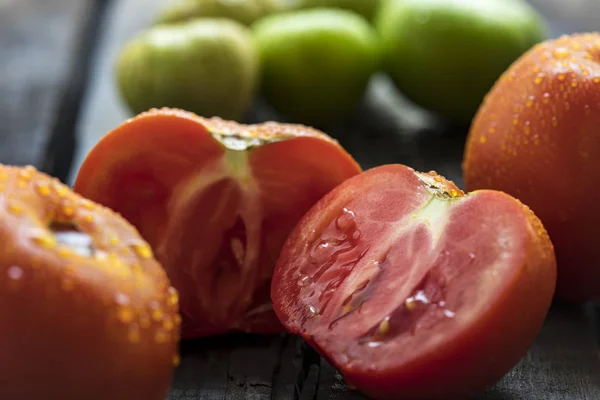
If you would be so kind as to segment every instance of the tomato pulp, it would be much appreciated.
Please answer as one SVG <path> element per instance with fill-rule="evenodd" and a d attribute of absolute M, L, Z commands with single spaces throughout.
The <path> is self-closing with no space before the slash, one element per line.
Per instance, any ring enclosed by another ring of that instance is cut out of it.
<path fill-rule="evenodd" d="M 247 126 L 215 118 L 207 119 L 180 110 L 160 109 L 141 114 L 106 135 L 89 153 L 77 176 L 75 190 L 83 195 L 120 213 L 135 226 L 150 244 L 173 284 L 179 290 L 183 337 L 195 337 L 235 330 L 263 333 L 276 332 L 283 329 L 272 309 L 269 293 L 272 271 L 285 239 L 301 216 L 320 198 L 344 180 L 361 172 L 358 164 L 332 139 L 320 132 L 303 126 L 272 123 Z"/>
<path fill-rule="evenodd" d="M 452 399 L 466 397 L 492 384 L 503 376 L 525 353 L 539 331 L 549 308 L 555 287 L 556 263 L 552 245 L 542 224 L 528 208 L 515 199 L 501 192 L 481 191 L 465 194 L 452 183 L 434 173 L 419 173 L 401 164 L 375 168 L 348 180 L 320 200 L 301 220 L 283 247 L 272 281 L 272 296 L 276 313 L 289 331 L 300 334 L 339 369 L 348 382 L 376 399 Z"/>

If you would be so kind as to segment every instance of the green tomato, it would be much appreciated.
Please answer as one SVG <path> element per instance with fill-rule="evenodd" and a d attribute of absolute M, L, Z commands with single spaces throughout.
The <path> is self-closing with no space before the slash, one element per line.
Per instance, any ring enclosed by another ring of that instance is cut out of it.
<path fill-rule="evenodd" d="M 279 10 L 279 0 L 177 0 L 163 9 L 159 15 L 157 23 L 171 23 L 198 18 L 215 17 L 229 18 L 246 25 L 250 25 L 259 18 Z"/>
<path fill-rule="evenodd" d="M 521 0 L 393 0 L 385 2 L 376 18 L 376 25 L 382 41 L 385 69 L 400 90 L 408 97 L 425 108 L 435 111 L 460 123 L 469 123 L 486 94 L 503 72 L 518 58 L 535 44 L 545 39 L 547 32 L 543 18 L 530 6 Z"/>
<path fill-rule="evenodd" d="M 376 32 L 364 18 L 352 12 L 338 9 L 313 9 L 283 13 L 265 17 L 253 26 L 254 35 L 258 46 L 262 68 L 262 90 L 265 98 L 273 107 L 291 121 L 318 126 L 329 123 L 351 112 L 363 94 L 372 74 L 377 70 L 379 63 L 379 44 Z"/>
<path fill-rule="evenodd" d="M 136 36 L 124 47 L 117 61 L 117 79 L 120 92 L 125 102 L 135 114 L 156 107 L 172 107 L 184 109 L 206 117 L 217 116 L 227 119 L 240 119 L 253 100 L 259 74 L 258 56 L 250 30 L 237 22 L 225 19 L 202 19 L 191 22 L 165 26 L 156 26 Z"/>
<path fill-rule="evenodd" d="M 320 8 L 340 8 L 349 10 L 358 13 L 370 21 L 375 14 L 382 1 L 383 0 L 280 0 L 288 4 L 288 7 L 295 9 Z"/>

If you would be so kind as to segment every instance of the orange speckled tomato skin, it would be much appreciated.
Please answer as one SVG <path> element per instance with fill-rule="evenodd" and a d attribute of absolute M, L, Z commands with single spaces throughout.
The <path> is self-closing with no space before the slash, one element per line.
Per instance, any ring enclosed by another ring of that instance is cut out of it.
<path fill-rule="evenodd" d="M 600 247 L 597 242 L 600 234 L 600 195 L 592 186 L 600 180 L 600 85 L 600 34 L 593 33 L 565 36 L 539 44 L 510 67 L 499 80 L 486 98 L 474 120 L 467 142 L 463 166 L 465 184 L 468 191 L 485 188 L 504 191 L 518 198 L 531 207 L 544 223 L 555 246 L 558 263 L 557 298 L 568 301 L 581 301 L 600 298 Z"/>
<path fill-rule="evenodd" d="M 179 363 L 178 346 L 180 335 L 178 293 L 170 284 L 165 272 L 154 257 L 152 251 L 133 226 L 111 210 L 78 195 L 58 181 L 29 167 L 23 168 L 0 165 L 0 185 L 2 192 L 0 213 L 0 399 L 22 400 L 45 399 L 127 400 L 163 400 L 168 392 L 175 364 Z M 89 255 L 75 251 L 73 247 L 61 242 L 50 228 L 57 224 L 76 227 L 76 231 L 86 234 L 91 242 Z"/>

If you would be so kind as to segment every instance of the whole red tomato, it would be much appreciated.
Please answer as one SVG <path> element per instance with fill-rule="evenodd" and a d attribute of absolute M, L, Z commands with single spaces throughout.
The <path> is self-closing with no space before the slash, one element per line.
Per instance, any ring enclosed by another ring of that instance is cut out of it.
<path fill-rule="evenodd" d="M 180 336 L 177 292 L 170 284 L 164 271 L 154 258 L 151 249 L 134 228 L 117 214 L 72 192 L 68 187 L 30 167 L 24 168 L 0 166 L 0 349 L 0 399 L 13 400 L 53 399 L 120 400 L 163 400 L 171 382 L 174 363 L 178 363 L 177 344 Z"/>
<path fill-rule="evenodd" d="M 470 190 L 486 188 L 500 190 L 515 196 L 531 207 L 544 223 L 555 246 L 558 265 L 557 298 L 569 301 L 582 301 L 600 298 L 600 247 L 597 243 L 600 232 L 600 195 L 592 187 L 600 178 L 600 33 L 571 35 L 544 42 L 525 54 L 508 69 L 490 92 L 477 114 L 468 137 L 463 168 L 466 188 Z"/>

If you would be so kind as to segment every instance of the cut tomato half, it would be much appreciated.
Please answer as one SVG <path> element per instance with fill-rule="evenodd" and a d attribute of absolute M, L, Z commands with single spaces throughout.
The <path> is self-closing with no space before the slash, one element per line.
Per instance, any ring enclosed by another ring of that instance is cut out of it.
<path fill-rule="evenodd" d="M 361 172 L 360 167 L 333 139 L 318 131 L 303 126 L 272 123 L 247 126 L 215 118 L 207 119 L 179 110 L 163 109 L 140 114 L 106 135 L 89 153 L 78 174 L 74 187 L 77 192 L 120 213 L 135 226 L 151 245 L 180 295 L 180 307 L 183 318 L 182 333 L 184 337 L 197 337 L 233 330 L 264 333 L 281 331 L 282 327 L 274 314 L 269 294 L 272 271 L 284 241 L 302 215 L 320 198 L 343 181 Z"/>
<path fill-rule="evenodd" d="M 452 183 L 435 173 L 419 173 L 403 165 L 377 167 L 346 181 L 323 198 L 302 218 L 283 248 L 272 280 L 272 296 L 276 313 L 289 331 L 300 334 L 339 369 L 349 383 L 376 399 L 457 399 L 473 394 L 500 379 L 525 353 L 539 331 L 549 308 L 555 287 L 556 269 L 553 247 L 541 222 L 519 201 L 501 192 L 481 191 L 465 194 Z"/>

